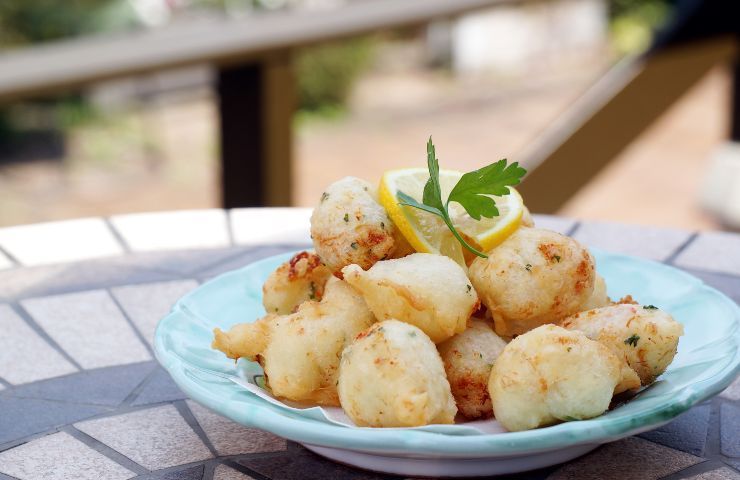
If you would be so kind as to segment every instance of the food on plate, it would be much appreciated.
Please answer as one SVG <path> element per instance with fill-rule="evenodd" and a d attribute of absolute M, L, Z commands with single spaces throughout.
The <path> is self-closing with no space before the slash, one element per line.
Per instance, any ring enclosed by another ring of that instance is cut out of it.
<path fill-rule="evenodd" d="M 491 370 L 496 359 L 506 346 L 506 342 L 497 335 L 490 324 L 483 320 L 471 318 L 465 331 L 438 345 L 438 350 L 442 358 L 449 383 L 459 411 L 467 419 L 487 418 L 493 415 L 488 385 Z"/>
<path fill-rule="evenodd" d="M 243 357 L 259 363 L 263 367 L 267 386 L 276 397 L 299 402 L 310 402 L 322 405 L 339 406 L 336 388 L 340 354 L 356 335 L 374 323 L 375 319 L 360 295 L 345 282 L 332 277 L 326 284 L 323 300 L 303 302 L 295 313 L 288 315 L 269 314 L 253 323 L 235 325 L 227 333 L 215 328 L 213 347 L 225 353 L 227 357 L 235 359 Z"/>
<path fill-rule="evenodd" d="M 610 350 L 600 343 L 589 339 L 581 332 L 569 330 L 553 325 L 543 325 L 513 339 L 505 348 L 494 364 L 489 381 L 489 390 L 496 419 L 510 431 L 526 430 L 554 424 L 560 421 L 580 420 L 596 417 L 606 411 L 622 375 L 622 363 Z"/>
<path fill-rule="evenodd" d="M 585 303 L 580 306 L 580 310 L 584 311 L 602 307 L 613 304 L 607 294 L 607 288 L 606 283 L 603 277 L 597 273 L 595 274 L 594 287 L 592 293 L 586 301 Z"/>
<path fill-rule="evenodd" d="M 337 275 L 345 265 L 356 264 L 366 269 L 381 260 L 404 256 L 412 251 L 383 208 L 378 202 L 376 188 L 367 182 L 355 177 L 345 177 L 329 186 L 324 192 L 311 217 L 311 235 L 316 252 L 326 266 Z"/>
<path fill-rule="evenodd" d="M 268 278 L 263 285 L 263 305 L 267 313 L 274 313 L 282 315 L 292 313 L 303 302 L 309 300 L 321 300 L 323 296 L 326 282 L 332 276 L 332 272 L 323 264 L 319 256 L 314 253 L 304 251 L 295 255 L 288 261 L 279 266 Z"/>
<path fill-rule="evenodd" d="M 469 173 L 440 169 L 431 137 L 427 145 L 427 169 L 407 168 L 385 172 L 377 189 L 362 179 L 346 177 L 328 186 L 311 218 L 311 234 L 316 252 L 300 252 L 274 270 L 263 285 L 263 304 L 268 314 L 255 322 L 235 325 L 227 333 L 215 328 L 213 346 L 232 359 L 246 358 L 263 366 L 266 386 L 277 398 L 316 405 L 341 406 L 355 425 L 374 427 L 411 427 L 439 423 L 453 423 L 458 412 L 467 421 L 494 417 L 509 430 L 526 430 L 564 421 L 592 418 L 606 411 L 615 394 L 632 393 L 654 381 L 673 360 L 683 328 L 670 315 L 651 306 L 641 306 L 629 295 L 614 303 L 608 298 L 606 280 L 596 272 L 594 259 L 587 248 L 568 236 L 534 227 L 534 219 L 514 187 L 527 172 L 517 164 L 501 160 Z"/>
<path fill-rule="evenodd" d="M 596 273 L 593 257 L 586 248 L 573 239 L 549 230 L 521 227 L 500 245 L 488 252 L 488 258 L 476 258 L 470 266 L 469 276 L 483 303 L 491 313 L 497 334 L 506 337 L 522 334 L 542 324 L 555 323 L 568 316 L 581 310 L 581 306 L 586 303 L 593 292 Z"/>
<path fill-rule="evenodd" d="M 395 320 L 387 320 L 377 323 L 359 335 L 342 353 L 339 374 L 338 390 L 341 406 L 357 426 L 384 427 L 412 427 L 435 423 L 452 424 L 457 411 L 440 356 L 431 340 L 423 331 L 413 325 Z"/>
<path fill-rule="evenodd" d="M 441 255 L 421 253 L 415 253 L 402 258 L 378 262 L 366 271 L 357 265 L 349 265 L 342 270 L 345 280 L 361 294 L 378 320 L 395 319 L 417 326 L 437 344 L 465 330 L 466 322 L 479 306 L 478 297 L 462 267 L 449 258 Z"/>
<path fill-rule="evenodd" d="M 576 314 L 563 320 L 562 327 L 583 332 L 586 336 L 603 344 L 619 357 L 624 359 L 640 378 L 642 385 L 648 385 L 664 372 L 673 359 L 677 351 L 679 337 L 683 335 L 683 326 L 672 318 L 669 314 L 651 305 L 643 306 L 631 304 L 617 304 Z"/>

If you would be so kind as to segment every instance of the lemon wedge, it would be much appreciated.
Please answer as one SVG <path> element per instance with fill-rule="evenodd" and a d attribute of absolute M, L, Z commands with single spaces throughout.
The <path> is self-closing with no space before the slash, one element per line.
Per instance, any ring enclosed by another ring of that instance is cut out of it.
<path fill-rule="evenodd" d="M 384 172 L 379 187 L 379 201 L 388 213 L 391 219 L 414 249 L 418 252 L 443 254 L 464 265 L 463 247 L 454 237 L 441 218 L 435 215 L 412 207 L 399 205 L 397 193 L 401 191 L 422 203 L 424 185 L 429 177 L 428 170 L 423 168 L 408 168 Z M 501 243 L 519 227 L 524 210 L 523 200 L 515 189 L 510 188 L 510 195 L 494 197 L 500 216 L 476 220 L 469 216 L 462 206 L 452 201 L 448 208 L 453 224 L 466 241 L 479 250 L 485 252 L 489 251 Z M 443 199 L 447 198 L 450 192 L 462 176 L 462 172 L 450 170 L 440 170 L 439 175 Z"/>

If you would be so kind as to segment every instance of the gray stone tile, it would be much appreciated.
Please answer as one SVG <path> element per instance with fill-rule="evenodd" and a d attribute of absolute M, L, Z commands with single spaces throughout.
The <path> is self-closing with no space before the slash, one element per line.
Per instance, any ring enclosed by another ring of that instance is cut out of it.
<path fill-rule="evenodd" d="M 684 267 L 740 275 L 740 234 L 726 232 L 703 232 L 675 259 L 675 264 Z"/>
<path fill-rule="evenodd" d="M 160 366 L 141 391 L 135 400 L 132 405 L 137 406 L 166 402 L 170 402 L 187 398 L 187 397 L 174 382 L 169 374 L 163 369 Z"/>
<path fill-rule="evenodd" d="M 11 392 L 0 393 L 0 444 L 20 439 L 30 435 L 40 433 L 106 412 L 111 411 L 107 407 L 45 400 L 13 397 Z"/>
<path fill-rule="evenodd" d="M 672 254 L 690 237 L 691 233 L 683 230 L 592 221 L 583 221 L 575 233 L 574 238 L 590 247 L 595 247 L 614 252 L 621 253 L 657 260 L 664 260 Z"/>
<path fill-rule="evenodd" d="M 310 217 L 312 212 L 312 208 L 243 208 L 230 210 L 229 214 L 234 242 L 241 245 L 263 245 L 293 243 L 303 243 L 310 244 Z"/>
<path fill-rule="evenodd" d="M 0 298 L 9 299 L 59 294 L 126 284 L 176 279 L 178 275 L 170 273 L 145 270 L 126 264 L 127 255 L 104 260 L 83 261 L 74 263 L 46 266 L 19 268 L 8 270 L 0 270 Z"/>
<path fill-rule="evenodd" d="M 568 463 L 549 476 L 548 480 L 592 480 L 601 480 L 607 478 L 617 478 L 621 480 L 646 480 L 657 479 L 679 471 L 702 461 L 701 458 L 638 438 L 632 437 L 608 444 L 585 456 Z"/>
<path fill-rule="evenodd" d="M 202 210 L 189 210 L 118 215 L 110 218 L 110 221 L 133 252 L 147 251 L 178 250 L 192 248 L 210 248 L 225 247 L 230 245 L 226 212 L 220 209 L 206 209 Z"/>
<path fill-rule="evenodd" d="M 534 214 L 533 217 L 535 223 L 535 227 L 555 231 L 567 235 L 577 222 L 575 219 L 551 215 L 541 214 Z"/>
<path fill-rule="evenodd" d="M 255 429 L 248 428 L 236 423 L 213 412 L 191 400 L 187 404 L 219 455 L 223 456 L 252 453 L 258 453 L 284 451 L 287 449 L 287 441 L 270 433 Z"/>
<path fill-rule="evenodd" d="M 726 463 L 733 467 L 737 470 L 740 470 L 740 459 L 736 458 L 737 459 L 729 459 L 725 460 L 725 464 Z"/>
<path fill-rule="evenodd" d="M 253 477 L 247 475 L 223 464 L 220 464 L 216 466 L 214 473 L 213 480 L 254 480 Z"/>
<path fill-rule="evenodd" d="M 147 480 L 200 480 L 203 478 L 204 470 L 204 465 L 200 465 L 181 470 L 156 473 L 143 477 Z"/>
<path fill-rule="evenodd" d="M 306 250 L 313 247 L 309 244 L 298 244 L 288 245 L 282 244 L 278 245 L 254 247 L 244 254 L 232 258 L 225 262 L 220 263 L 204 270 L 199 273 L 198 277 L 202 279 L 208 279 L 226 272 L 244 267 L 249 264 L 271 256 L 293 251 Z"/>
<path fill-rule="evenodd" d="M 652 431 L 641 434 L 640 437 L 660 444 L 669 447 L 702 457 L 706 443 L 710 412 L 710 405 L 699 405 L 679 416 L 669 424 Z"/>
<path fill-rule="evenodd" d="M 721 447 L 721 453 L 729 457 L 736 457 L 740 462 L 740 407 L 729 403 L 722 403 L 720 411 L 720 425 Z"/>
<path fill-rule="evenodd" d="M 152 345 L 157 324 L 170 310 L 173 304 L 184 295 L 197 287 L 198 283 L 193 280 L 184 280 L 124 286 L 113 288 L 111 292 L 142 335 Z"/>
<path fill-rule="evenodd" d="M 0 246 L 24 265 L 40 265 L 54 263 L 75 261 L 122 254 L 123 250 L 118 242 L 103 220 L 98 218 L 80 219 L 0 228 Z"/>
<path fill-rule="evenodd" d="M 78 370 L 43 339 L 8 305 L 0 305 L 0 360 L 0 377 L 12 384 L 22 384 L 69 374 Z"/>
<path fill-rule="evenodd" d="M 87 369 L 147 361 L 151 359 L 149 353 L 123 315 L 106 291 L 93 291 L 30 299 L 21 302 L 22 306 L 29 312 L 40 326 L 76 361 Z"/>
<path fill-rule="evenodd" d="M 40 438 L 28 443 L 0 453 L 0 472 L 25 480 L 122 480 L 134 477 L 135 474 L 87 446 L 66 433 L 62 432 Z"/>
<path fill-rule="evenodd" d="M 310 452 L 305 454 L 295 455 L 276 456 L 238 459 L 238 463 L 260 474 L 272 479 L 289 480 L 358 480 L 395 479 L 399 477 L 365 471 L 345 466 L 326 459 Z"/>
<path fill-rule="evenodd" d="M 213 458 L 210 451 L 172 405 L 166 405 L 149 409 L 132 412 L 111 417 L 96 419 L 76 424 L 75 427 L 100 441 L 149 470 L 156 470 Z"/>
<path fill-rule="evenodd" d="M 737 472 L 727 467 L 723 467 L 721 468 L 702 473 L 694 476 L 688 477 L 684 480 L 740 480 L 740 473 Z"/>
<path fill-rule="evenodd" d="M 33 383 L 15 388 L 11 394 L 16 397 L 32 398 L 108 406 L 118 406 L 155 368 L 155 362 L 142 363 L 105 368 L 80 372 L 69 376 Z"/>
<path fill-rule="evenodd" d="M 722 397 L 731 400 L 736 401 L 740 400 L 740 376 L 734 380 L 732 384 L 719 395 Z M 738 428 L 740 429 L 740 425 Z"/>

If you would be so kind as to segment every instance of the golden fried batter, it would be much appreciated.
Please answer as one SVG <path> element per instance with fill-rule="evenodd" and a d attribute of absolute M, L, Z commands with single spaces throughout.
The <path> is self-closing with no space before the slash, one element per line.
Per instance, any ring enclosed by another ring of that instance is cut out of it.
<path fill-rule="evenodd" d="M 284 316 L 269 314 L 253 323 L 237 324 L 225 333 L 219 329 L 215 329 L 212 347 L 224 352 L 229 358 L 237 359 L 243 357 L 260 363 L 264 370 L 267 385 L 275 396 L 289 400 L 335 406 L 340 405 L 336 388 L 340 354 L 358 333 L 370 326 L 376 320 L 360 295 L 344 282 L 332 277 L 327 283 L 324 297 L 321 302 L 309 301 L 302 303 L 294 314 Z"/>
<path fill-rule="evenodd" d="M 473 285 L 494 319 L 496 333 L 506 338 L 524 333 L 542 324 L 555 323 L 567 316 L 577 312 L 593 293 L 595 277 L 594 259 L 586 248 L 573 239 L 549 230 L 521 227 L 501 244 L 488 253 L 488 258 L 476 258 L 470 266 L 469 275 Z"/>
<path fill-rule="evenodd" d="M 479 306 L 478 298 L 462 268 L 450 258 L 440 255 L 421 253 L 416 253 L 403 258 L 379 262 L 365 272 L 357 264 L 343 268 L 345 280 L 360 292 L 378 320 L 395 319 L 420 327 L 436 344 L 464 331 L 468 319 Z"/>
<path fill-rule="evenodd" d="M 590 338 L 603 344 L 619 357 L 624 359 L 639 377 L 642 385 L 648 385 L 664 372 L 675 356 L 680 336 L 683 335 L 683 326 L 672 318 L 669 314 L 652 306 L 643 306 L 632 304 L 618 304 L 576 314 L 563 320 L 562 326 L 570 330 L 582 331 Z"/>
<path fill-rule="evenodd" d="M 316 252 L 326 265 L 336 274 L 341 277 L 341 270 L 345 265 L 356 264 L 366 269 L 381 260 L 401 257 L 413 251 L 388 216 L 384 208 L 377 202 L 377 189 L 365 181 L 354 177 L 347 177 L 330 185 L 323 194 L 311 217 L 311 234 Z"/>
<path fill-rule="evenodd" d="M 621 379 L 622 365 L 619 359 L 605 346 L 588 338 L 580 332 L 567 330 L 554 325 L 543 325 L 517 337 L 508 344 L 495 362 L 490 376 L 489 387 L 495 417 L 504 427 L 511 431 L 527 430 L 563 421 L 593 418 L 607 410 L 615 390 Z"/>
<path fill-rule="evenodd" d="M 288 314 L 293 312 L 303 302 L 309 300 L 322 300 L 325 285 L 332 273 L 326 266 L 322 264 L 321 259 L 314 253 L 304 251 L 297 254 L 288 261 L 279 266 L 268 278 L 263 286 L 263 304 L 267 313 Z"/>
<path fill-rule="evenodd" d="M 456 408 L 439 354 L 428 336 L 415 326 L 394 320 L 387 320 L 376 324 L 361 334 L 342 354 L 339 376 L 338 392 L 342 407 L 350 418 L 359 426 L 384 427 L 412 427 L 436 423 L 453 424 Z"/>
<path fill-rule="evenodd" d="M 491 325 L 483 320 L 473 318 L 468 323 L 467 329 L 463 332 L 438 345 L 438 350 L 444 363 L 448 380 L 459 411 L 464 416 L 469 419 L 487 418 L 493 415 L 490 397 L 488 391 L 488 382 L 493 364 L 506 345 L 505 341 L 495 334 Z"/>

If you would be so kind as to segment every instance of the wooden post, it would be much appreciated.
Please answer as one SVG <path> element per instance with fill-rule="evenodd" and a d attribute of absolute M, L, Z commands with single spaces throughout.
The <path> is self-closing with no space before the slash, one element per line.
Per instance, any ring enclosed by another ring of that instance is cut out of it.
<path fill-rule="evenodd" d="M 221 170 L 222 204 L 226 208 L 253 206 L 286 206 L 291 204 L 292 178 L 292 125 L 294 109 L 294 86 L 289 52 L 269 56 L 258 63 L 221 68 L 218 77 L 218 85 L 220 124 Z"/>

